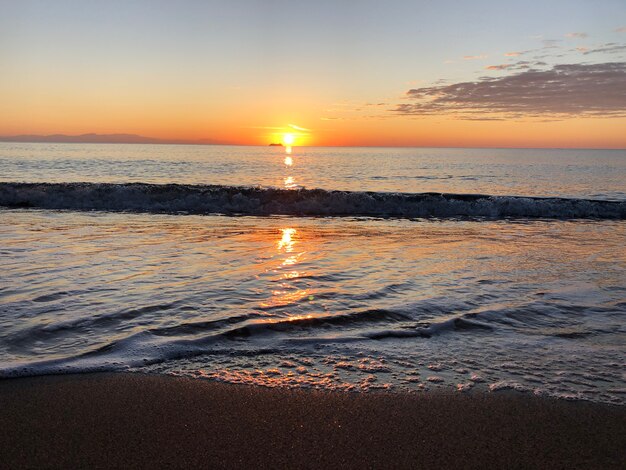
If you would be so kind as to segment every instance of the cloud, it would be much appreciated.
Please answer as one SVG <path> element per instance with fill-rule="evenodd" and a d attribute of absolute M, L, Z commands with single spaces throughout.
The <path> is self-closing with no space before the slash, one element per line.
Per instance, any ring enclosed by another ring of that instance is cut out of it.
<path fill-rule="evenodd" d="M 268 130 L 281 131 L 281 132 L 286 130 L 286 127 L 276 126 L 250 126 L 245 128 L 250 129 L 257 129 Z M 287 127 L 296 130 L 304 132 L 308 132 L 312 130 L 304 128 L 292 124 L 288 124 Z"/>
<path fill-rule="evenodd" d="M 584 32 L 573 32 L 565 34 L 565 37 L 572 38 L 587 38 L 588 36 L 588 34 Z"/>
<path fill-rule="evenodd" d="M 626 94 L 623 89 L 626 78 L 626 62 L 612 62 L 597 64 L 561 64 L 546 70 L 531 69 L 496 78 L 485 77 L 473 82 L 463 82 L 446 85 L 412 89 L 407 92 L 407 97 L 411 102 L 398 105 L 393 111 L 398 114 L 419 116 L 432 115 L 450 115 L 462 119 L 505 119 L 525 117 L 535 117 L 561 119 L 578 116 L 626 117 Z"/>
<path fill-rule="evenodd" d="M 488 70 L 504 70 L 512 68 L 515 65 L 513 64 L 502 64 L 500 65 L 494 65 L 486 66 L 485 69 Z"/>
<path fill-rule="evenodd" d="M 621 26 L 623 27 L 619 27 L 614 30 L 614 32 L 622 33 L 626 32 L 626 26 Z"/>
<path fill-rule="evenodd" d="M 583 52 L 585 55 L 597 53 L 606 53 L 610 54 L 619 53 L 626 51 L 626 44 L 611 43 L 607 43 L 593 49 L 589 49 Z"/>
<path fill-rule="evenodd" d="M 536 65 L 546 65 L 545 62 L 536 62 L 532 63 L 528 61 L 517 61 L 519 62 L 496 65 L 485 66 L 485 69 L 494 71 L 511 70 L 518 70 L 529 69 L 531 64 Z"/>
<path fill-rule="evenodd" d="M 467 56 L 463 56 L 463 60 L 478 60 L 485 59 L 489 56 L 485 55 L 465 55 Z"/>
<path fill-rule="evenodd" d="M 543 49 L 556 48 L 560 47 L 559 46 L 558 43 L 562 41 L 561 40 L 549 39 L 544 39 L 543 41 L 542 39 Z"/>
<path fill-rule="evenodd" d="M 289 123 L 288 127 L 292 128 L 292 129 L 300 131 L 309 132 L 310 130 L 311 129 L 304 128 L 296 125 L 290 124 Z"/>
<path fill-rule="evenodd" d="M 504 54 L 504 56 L 509 57 L 516 57 L 524 53 L 525 52 L 517 51 L 515 52 L 508 52 Z"/>

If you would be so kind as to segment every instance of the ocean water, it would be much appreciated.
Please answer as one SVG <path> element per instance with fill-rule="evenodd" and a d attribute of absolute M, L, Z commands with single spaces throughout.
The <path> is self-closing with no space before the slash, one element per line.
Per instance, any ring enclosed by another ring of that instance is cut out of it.
<path fill-rule="evenodd" d="M 107 370 L 137 370 L 253 384 L 363 391 L 377 389 L 419 392 L 432 389 L 485 390 L 515 389 L 542 395 L 625 404 L 626 298 L 626 151 L 469 149 L 321 148 L 294 149 L 250 147 L 3 143 L 0 150 L 0 377 Z"/>

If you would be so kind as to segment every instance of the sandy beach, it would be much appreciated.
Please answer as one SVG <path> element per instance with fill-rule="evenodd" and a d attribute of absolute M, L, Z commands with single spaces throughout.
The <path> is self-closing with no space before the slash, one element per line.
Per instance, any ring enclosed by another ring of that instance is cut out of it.
<path fill-rule="evenodd" d="M 224 384 L 208 381 L 139 374 L 87 374 L 11 379 L 0 381 L 0 455 L 4 468 L 172 468 L 295 468 L 617 468 L 626 461 L 626 409 L 622 407 L 546 399 L 510 393 L 468 394 L 421 393 L 415 394 L 368 393 L 364 394 L 275 389 Z"/>

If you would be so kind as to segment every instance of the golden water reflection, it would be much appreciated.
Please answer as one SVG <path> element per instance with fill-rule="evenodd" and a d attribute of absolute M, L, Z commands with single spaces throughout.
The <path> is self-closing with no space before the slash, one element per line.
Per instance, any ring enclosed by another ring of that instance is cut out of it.
<path fill-rule="evenodd" d="M 279 287 L 271 290 L 271 296 L 259 304 L 262 309 L 290 306 L 301 307 L 301 302 L 307 299 L 311 302 L 314 298 L 310 289 L 302 289 L 292 284 L 300 278 L 300 271 L 296 269 L 305 254 L 305 251 L 299 252 L 296 251 L 296 246 L 299 242 L 298 232 L 295 228 L 285 227 L 280 230 L 280 237 L 276 243 L 276 251 L 280 258 L 279 262 L 272 271 L 280 276 L 275 280 L 280 281 Z M 289 312 L 281 312 L 289 319 L 296 317 L 302 317 L 302 315 L 293 314 Z M 290 270 L 287 272 L 282 271 L 286 268 Z"/>
<path fill-rule="evenodd" d="M 296 242 L 294 239 L 294 237 L 297 233 L 296 229 L 290 228 L 281 229 L 282 236 L 278 243 L 278 250 L 281 251 L 292 252 L 294 246 Z"/>
<path fill-rule="evenodd" d="M 298 186 L 293 176 L 289 176 L 284 178 L 284 187 L 287 189 L 294 189 L 298 187 Z"/>
<path fill-rule="evenodd" d="M 276 290 L 272 291 L 272 297 L 260 304 L 262 308 L 272 308 L 285 306 L 294 304 L 310 296 L 308 289 L 298 289 L 296 290 Z M 283 284 L 284 287 L 289 288 L 289 284 Z M 287 311 L 285 315 L 291 316 Z"/>
<path fill-rule="evenodd" d="M 290 156 L 292 152 L 292 148 L 291 144 L 293 141 L 293 137 L 291 134 L 287 134 L 284 136 L 285 148 L 285 153 L 284 164 L 286 168 L 291 168 L 294 164 L 294 159 Z M 293 176 L 286 176 L 284 179 L 284 185 L 285 189 L 294 189 L 298 187 Z"/>
<path fill-rule="evenodd" d="M 292 266 L 298 263 L 299 259 L 299 257 L 303 254 L 301 253 L 287 257 L 282 263 L 282 266 Z"/>

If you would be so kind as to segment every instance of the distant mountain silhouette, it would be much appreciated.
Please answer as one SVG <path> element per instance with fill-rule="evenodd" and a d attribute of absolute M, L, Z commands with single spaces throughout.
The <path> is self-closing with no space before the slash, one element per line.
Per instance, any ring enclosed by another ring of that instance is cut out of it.
<path fill-rule="evenodd" d="M 74 135 L 55 134 L 49 135 L 28 135 L 6 136 L 0 136 L 0 142 L 17 142 L 40 143 L 120 143 L 143 144 L 217 144 L 224 143 L 209 139 L 188 140 L 178 139 L 180 140 L 161 139 L 133 134 L 104 134 L 86 133 L 88 134 Z"/>

